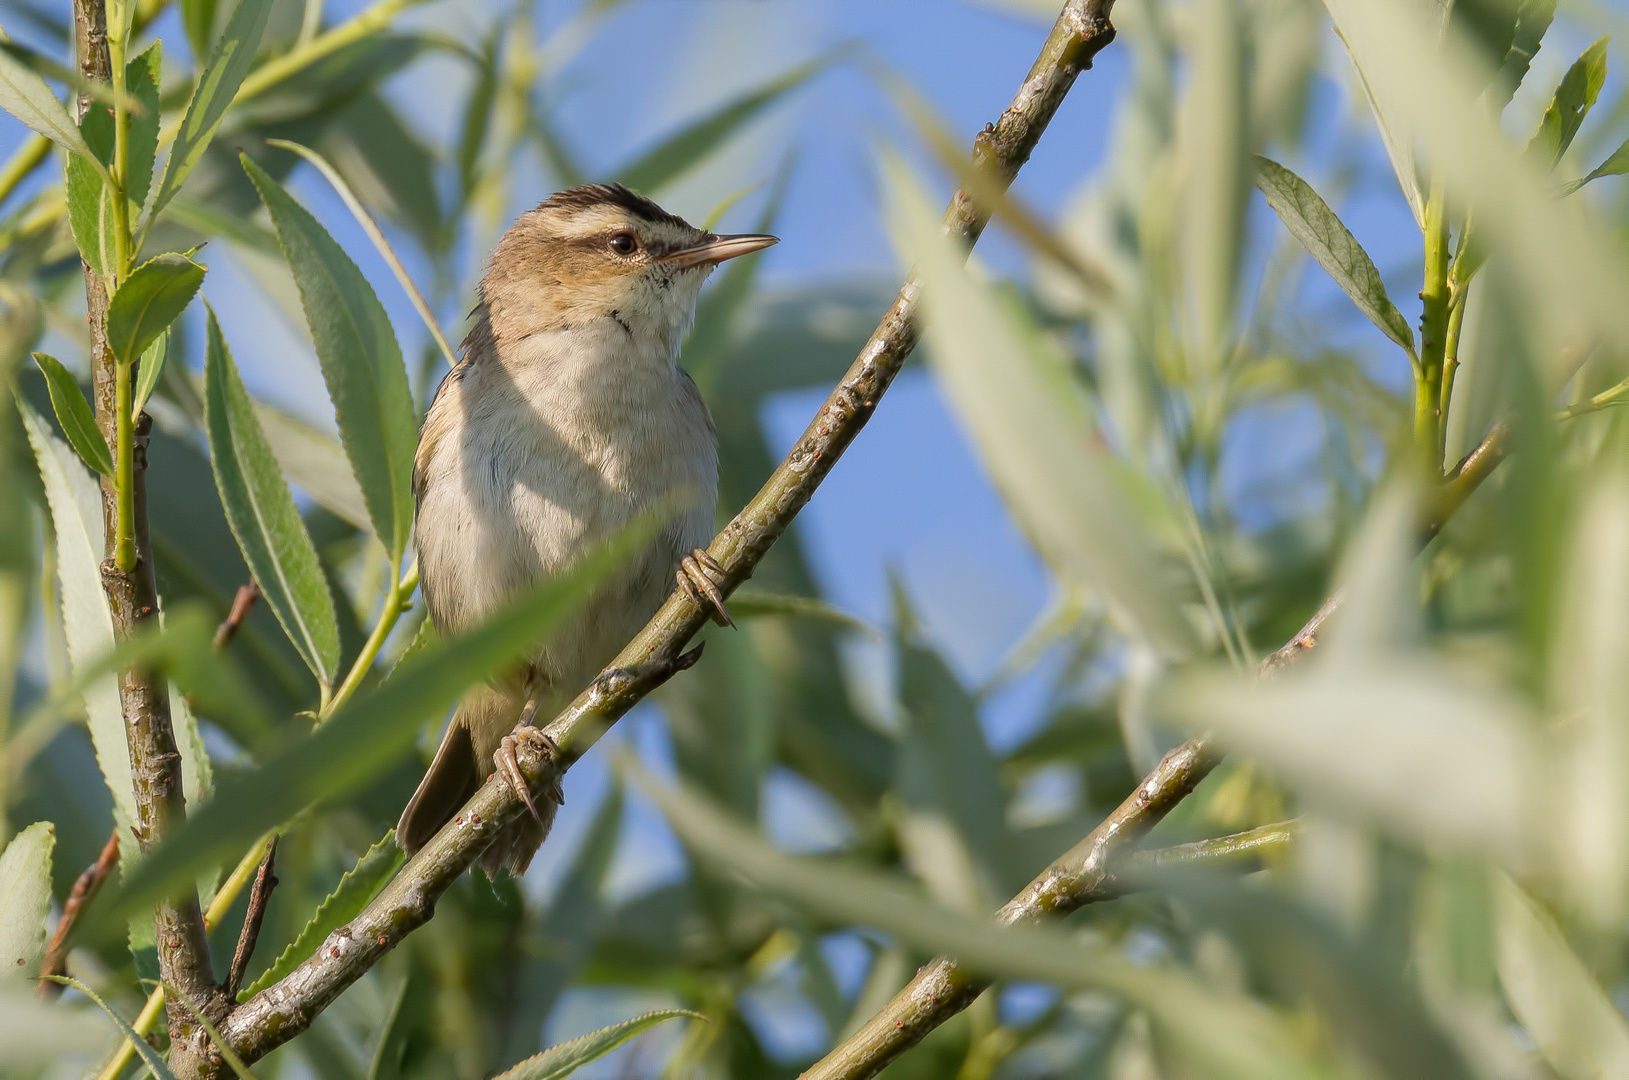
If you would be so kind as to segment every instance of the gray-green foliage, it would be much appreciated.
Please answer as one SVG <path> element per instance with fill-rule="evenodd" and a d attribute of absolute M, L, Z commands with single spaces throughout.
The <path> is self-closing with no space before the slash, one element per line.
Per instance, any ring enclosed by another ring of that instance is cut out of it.
<path fill-rule="evenodd" d="M 626 1074 L 767 1080 L 796 1074 L 763 1020 L 799 1003 L 831 1044 L 875 1013 L 931 952 L 953 951 L 981 976 L 1051 984 L 1057 998 L 1028 1014 L 987 997 L 891 1065 L 887 1077 L 1596 1077 L 1629 1070 L 1622 932 L 1629 909 L 1629 471 L 1624 413 L 1629 282 L 1623 246 L 1624 100 L 1598 41 L 1551 86 L 1528 85 L 1558 9 L 1553 0 L 1152 0 L 1115 6 L 1123 84 L 1109 146 L 1053 225 L 1032 210 L 1013 230 L 1035 267 L 1009 281 L 955 249 L 906 154 L 878 153 L 878 203 L 902 259 L 918 273 L 926 366 L 1057 594 L 987 683 L 974 686 L 944 648 L 944 610 L 983 620 L 972 604 L 898 584 L 891 634 L 852 618 L 824 594 L 796 529 L 781 539 L 732 606 L 740 631 L 708 631 L 706 657 L 658 696 L 675 782 L 625 768 L 680 837 L 687 872 L 629 896 L 630 835 L 650 811 L 615 778 L 601 803 L 562 812 L 555 888 L 468 876 L 437 899 L 435 917 L 254 1073 L 334 1080 L 562 1076 L 619 1046 Z M 391 578 L 409 569 L 413 445 L 442 357 L 385 313 L 395 282 L 367 276 L 350 227 L 273 138 L 319 151 L 382 226 L 455 341 L 481 262 L 504 223 L 546 186 L 620 177 L 669 201 L 705 188 L 731 229 L 776 231 L 792 167 L 738 151 L 841 58 L 833 53 L 753 79 L 597 175 L 565 116 L 578 49 L 613 49 L 657 0 L 593 0 L 565 13 L 521 2 L 462 39 L 387 20 L 277 81 L 266 64 L 301 55 L 300 5 L 184 0 L 162 87 L 159 43 L 140 35 L 127 54 L 129 265 L 114 263 L 111 94 L 76 122 L 23 51 L 0 50 L 0 106 L 60 145 L 46 193 L 0 206 L 0 550 L 0 870 L 0 964 L 37 963 L 47 916 L 115 827 L 126 838 L 137 817 L 114 670 L 132 664 L 169 678 L 191 814 L 174 841 L 139 859 L 131 841 L 71 961 L 121 1025 L 139 1012 L 150 953 L 131 956 L 124 917 L 145 926 L 153 899 L 230 866 L 277 829 L 276 888 L 244 996 L 281 979 L 386 886 L 404 861 L 388 835 L 448 705 L 555 625 L 612 567 L 632 535 L 462 639 L 421 634 L 422 604 Z M 892 284 L 869 278 L 765 289 L 745 259 L 712 284 L 681 359 L 710 402 L 721 442 L 721 514 L 744 504 L 775 464 L 760 421 L 771 395 L 833 384 L 890 300 Z M 1301 816 L 1292 847 L 1238 872 L 1151 878 L 1145 892 L 1088 908 L 1065 927 L 991 929 L 985 915 L 1088 832 L 1180 736 L 1210 731 L 1231 757 L 1146 843 L 1175 843 Z M 117 472 L 84 390 L 80 259 L 121 277 L 108 323 L 114 355 L 133 371 L 132 413 L 152 412 L 145 499 L 166 622 L 116 649 L 101 589 L 105 514 L 98 476 Z M 1415 335 L 1418 233 L 1342 223 L 1350 192 L 1386 189 L 1422 228 L 1444 206 L 1461 320 L 1454 345 Z M 0 994 L 0 1074 L 70 1069 L 87 1018 L 114 1030 L 77 990 L 46 1010 L 20 980 Z M 252 323 L 220 293 L 227 282 L 256 292 L 312 346 L 278 361 L 322 373 L 337 425 L 289 411 L 276 368 L 249 364 Z M 1442 468 L 1507 419 L 1509 458 L 1418 556 Z M 788 855 L 763 836 L 764 786 L 784 781 L 835 822 L 824 855 Z M 1459 379 L 1431 434 L 1444 458 L 1419 462 L 1405 383 L 1432 348 L 1451 350 Z M 1304 670 L 1257 684 L 1250 666 L 1291 635 L 1332 586 L 1347 602 Z M 425 135 L 385 81 L 436 80 L 447 63 L 468 67 L 444 145 Z M 1037 715 L 1017 746 L 986 736 L 987 708 L 1016 679 Z M 1348 85 L 1353 116 L 1304 141 L 1309 82 Z M 222 655 L 209 644 L 238 587 L 255 579 L 263 595 Z M 222 313 L 184 314 L 219 251 L 236 265 L 203 284 Z M 1036 155 L 1077 137 L 1072 100 Z M 163 1024 L 136 1050 L 163 1077 Z M 214 934 L 218 952 L 235 940 L 241 900 Z M 705 221 L 709 200 L 671 208 Z"/>

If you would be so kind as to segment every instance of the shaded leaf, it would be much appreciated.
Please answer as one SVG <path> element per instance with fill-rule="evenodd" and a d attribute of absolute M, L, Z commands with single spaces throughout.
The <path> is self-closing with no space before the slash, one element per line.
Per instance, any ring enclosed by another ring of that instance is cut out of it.
<path fill-rule="evenodd" d="M 90 998 L 113 1022 L 127 1041 L 132 1045 L 142 1061 L 158 1080 L 177 1080 L 157 1051 L 99 996 L 85 984 L 73 978 L 58 976 L 47 976 L 53 980 L 74 989 Z"/>
<path fill-rule="evenodd" d="M 100 491 L 95 481 L 68 447 L 51 435 L 42 419 L 22 400 L 17 403 L 43 480 L 56 547 L 57 573 L 64 631 L 70 661 L 76 673 L 88 671 L 114 648 L 113 627 L 104 596 L 99 569 L 104 553 Z M 83 691 L 89 731 L 98 764 L 113 799 L 115 823 L 125 835 L 137 819 L 122 708 L 115 679 L 110 675 L 98 679 Z"/>
<path fill-rule="evenodd" d="M 1096 441 L 1079 411 L 1055 398 L 1044 373 L 1034 327 L 1021 325 L 1012 306 L 1000 304 L 965 271 L 964 257 L 941 232 L 939 218 L 916 183 L 894 159 L 888 170 L 898 245 L 909 261 L 914 261 L 923 286 L 930 360 L 1004 497 L 1043 555 L 1060 574 L 1091 584 L 1166 655 L 1181 656 L 1193 652 L 1193 634 L 1168 589 L 1140 508 L 1120 486 L 1116 465 Z"/>
<path fill-rule="evenodd" d="M 555 1046 L 518 1064 L 500 1075 L 496 1080 L 556 1080 L 568 1076 L 582 1066 L 607 1054 L 632 1038 L 670 1019 L 685 1017 L 707 1020 L 702 1014 L 682 1009 L 669 1009 L 650 1012 L 623 1022 L 602 1028 L 570 1041 Z"/>
<path fill-rule="evenodd" d="M 297 936 L 256 980 L 238 994 L 239 1002 L 246 1001 L 266 987 L 280 980 L 311 955 L 329 934 L 359 914 L 393 876 L 405 860 L 405 854 L 395 842 L 395 833 L 393 828 L 360 856 L 352 868 L 344 874 L 336 888 L 323 900 Z"/>
<path fill-rule="evenodd" d="M 180 0 L 180 7 L 183 28 L 195 57 L 202 57 L 208 52 L 218 6 L 218 0 Z"/>
<path fill-rule="evenodd" d="M 376 533 L 395 562 L 404 551 L 412 523 L 411 473 L 417 441 L 417 422 L 402 354 L 382 305 L 358 267 L 309 212 L 292 199 L 273 179 L 245 156 L 241 160 L 270 212 L 290 266 L 299 285 L 303 305 L 334 408 L 343 443 L 366 502 Z"/>
<path fill-rule="evenodd" d="M 176 194 L 187 177 L 203 156 L 252 64 L 272 7 L 272 0 L 239 0 L 202 71 L 171 150 L 162 182 L 153 200 L 150 215 L 155 218 Z"/>
<path fill-rule="evenodd" d="M 293 743 L 252 771 L 240 774 L 182 827 L 146 856 L 115 896 L 97 906 L 102 921 L 118 918 L 164 894 L 216 859 L 235 857 L 242 847 L 311 805 L 349 795 L 410 752 L 422 721 L 443 714 L 470 686 L 531 651 L 585 601 L 599 584 L 647 541 L 660 523 L 640 521 L 583 559 L 569 574 L 535 585 L 464 636 L 435 641 L 407 660 L 371 694 L 352 699 L 309 736 Z"/>
<path fill-rule="evenodd" d="M 158 144 L 160 120 L 160 82 L 162 58 L 162 41 L 156 40 L 145 51 L 128 62 L 126 70 L 126 92 L 140 106 L 141 114 L 130 116 L 127 125 L 125 186 L 127 199 L 139 209 L 145 202 L 150 190 Z"/>
<path fill-rule="evenodd" d="M 1556 0 L 1519 0 L 1515 29 L 1499 73 L 1487 94 L 1496 112 L 1502 111 L 1508 104 L 1524 80 L 1555 14 Z"/>
<path fill-rule="evenodd" d="M 1629 173 L 1629 140 L 1626 140 L 1600 165 L 1584 177 L 1570 182 L 1562 187 L 1561 194 L 1566 195 L 1570 194 L 1587 184 L 1599 178 Z"/>
<path fill-rule="evenodd" d="M 1552 101 L 1542 117 L 1539 129 L 1528 144 L 1527 153 L 1545 169 L 1553 168 L 1567 151 L 1590 109 L 1595 103 L 1606 77 L 1608 38 L 1603 37 L 1591 45 L 1568 70 L 1557 87 Z"/>
<path fill-rule="evenodd" d="M 132 418 L 139 418 L 159 380 L 167 357 L 170 334 L 166 331 L 155 339 L 141 355 L 132 405 Z"/>
<path fill-rule="evenodd" d="M 51 909 L 51 862 L 56 839 L 53 823 L 42 821 L 33 824 L 15 835 L 0 854 L 0 982 L 18 978 L 35 978 L 45 945 L 46 919 Z"/>
<path fill-rule="evenodd" d="M 142 354 L 179 316 L 196 294 L 204 278 L 205 269 L 181 254 L 163 254 L 152 259 L 133 270 L 120 284 L 109 303 L 107 314 L 107 335 L 109 347 L 120 364 L 129 364 Z"/>
<path fill-rule="evenodd" d="M 30 128 L 83 159 L 102 166 L 92 153 L 73 118 L 42 78 L 8 51 L 0 49 L 0 107 Z"/>
<path fill-rule="evenodd" d="M 614 171 L 619 182 L 637 191 L 657 191 L 707 157 L 755 117 L 830 65 L 834 57 L 828 53 L 796 67 L 729 102 L 665 140 L 637 159 Z"/>
<path fill-rule="evenodd" d="M 306 663 L 321 682 L 332 685 L 339 663 L 339 636 L 332 598 L 313 544 L 276 461 L 255 417 L 252 402 L 239 377 L 212 309 L 208 310 L 205 390 L 206 426 L 216 484 L 227 519 L 262 594 Z"/>
<path fill-rule="evenodd" d="M 880 636 L 877 629 L 856 616 L 838 609 L 818 598 L 774 593 L 756 589 L 744 589 L 732 595 L 729 603 L 731 614 L 738 619 L 781 616 L 825 623 L 862 632 L 874 637 Z"/>
<path fill-rule="evenodd" d="M 31 354 L 45 378 L 54 413 L 64 434 L 85 465 L 103 475 L 113 475 L 113 462 L 106 440 L 98 426 L 90 406 L 73 375 L 55 358 L 40 351 Z"/>
<path fill-rule="evenodd" d="M 1389 298 L 1381 275 L 1366 251 L 1314 189 L 1296 174 L 1266 157 L 1257 157 L 1257 185 L 1285 226 L 1340 286 L 1366 316 L 1389 338 L 1413 355 L 1414 343 L 1411 326 Z"/>
<path fill-rule="evenodd" d="M 1600 1077 L 1629 1075 L 1629 1023 L 1571 948 L 1549 915 L 1510 879 L 1500 875 L 1496 888 L 1497 916 L 1497 963 L 1504 994 L 1517 1021 L 1533 1039 L 1547 1062 L 1563 1080 L 1593 1080 Z"/>

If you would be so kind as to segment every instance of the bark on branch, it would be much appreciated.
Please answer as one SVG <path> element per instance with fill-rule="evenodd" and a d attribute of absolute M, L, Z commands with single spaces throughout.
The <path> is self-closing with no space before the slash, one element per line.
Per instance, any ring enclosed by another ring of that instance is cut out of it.
<path fill-rule="evenodd" d="M 222 1025 L 222 1036 L 250 1063 L 304 1030 L 316 1015 L 412 931 L 432 917 L 437 898 L 474 862 L 501 827 L 527 811 L 505 785 L 494 780 L 485 784 L 446 827 L 403 868 L 396 878 L 353 923 L 334 932 L 307 962 L 233 1012 Z M 708 550 L 726 571 L 726 596 L 747 578 L 786 529 L 869 418 L 917 342 L 918 283 L 913 275 L 906 282 L 857 358 L 789 454 L 753 500 L 714 539 Z M 685 646 L 707 620 L 682 594 L 675 593 L 605 672 L 544 730 L 563 750 L 553 760 L 528 750 L 521 758 L 521 768 L 535 788 L 562 775 L 620 716 L 685 665 Z M 1115 36 L 1108 17 L 1114 0 L 1069 0 L 1008 108 L 976 137 L 974 164 L 1005 188 L 1027 160 L 1077 76 Z M 989 217 L 959 190 L 944 215 L 945 229 L 971 249 Z"/>
<path fill-rule="evenodd" d="M 181 763 L 172 728 L 167 680 L 132 668 L 119 673 L 118 685 L 130 758 L 137 815 L 135 839 L 144 852 L 185 820 Z M 137 422 L 133 453 L 136 565 L 129 571 L 121 571 L 113 560 L 117 518 L 117 496 L 113 478 L 101 477 L 106 557 L 101 574 L 117 641 L 128 641 L 149 620 L 157 619 L 158 601 L 146 509 L 145 466 L 150 418 L 144 413 Z M 158 960 L 164 981 L 218 1014 L 226 1008 L 213 976 L 206 933 L 195 889 L 189 886 L 156 906 L 154 918 Z M 82 262 L 87 301 L 94 403 L 98 424 L 109 446 L 115 446 L 117 362 L 107 341 L 108 283 L 102 274 Z M 76 57 L 82 76 L 106 83 L 112 72 L 102 0 L 74 0 Z M 171 1029 L 183 1043 L 199 1028 L 190 1010 L 174 1002 L 169 1015 Z M 194 1054 L 175 1054 L 176 1075 L 185 1080 L 194 1074 Z M 80 98 L 80 116 L 91 106 L 91 100 Z"/>

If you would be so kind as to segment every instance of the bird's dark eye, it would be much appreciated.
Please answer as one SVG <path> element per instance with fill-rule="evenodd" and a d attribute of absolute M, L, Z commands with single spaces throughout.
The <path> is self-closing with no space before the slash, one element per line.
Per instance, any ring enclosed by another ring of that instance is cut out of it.
<path fill-rule="evenodd" d="M 631 233 L 619 232 L 609 237 L 609 245 L 612 251 L 624 256 L 633 254 L 638 248 L 637 240 Z"/>

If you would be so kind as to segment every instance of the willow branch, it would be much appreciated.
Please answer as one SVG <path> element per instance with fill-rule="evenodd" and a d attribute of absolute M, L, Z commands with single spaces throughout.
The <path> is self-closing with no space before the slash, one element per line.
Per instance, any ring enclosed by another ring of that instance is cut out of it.
<path fill-rule="evenodd" d="M 136 840 L 145 852 L 185 820 L 185 805 L 181 766 L 171 720 L 167 680 L 144 671 L 128 669 L 119 673 L 118 685 L 128 745 L 137 815 Z M 135 565 L 122 570 L 114 560 L 119 497 L 112 477 L 100 478 L 107 560 L 101 568 L 116 640 L 127 641 L 158 615 L 158 600 L 147 521 L 145 482 L 146 448 L 150 418 L 143 414 L 133 440 L 129 493 L 133 501 Z M 154 916 L 158 959 L 163 979 L 212 1009 L 223 1009 L 211 966 L 207 937 L 195 888 L 187 886 L 156 906 Z M 109 445 L 114 445 L 116 423 L 125 414 L 118 406 L 118 365 L 107 341 L 106 320 L 109 297 L 106 279 L 88 264 L 82 264 L 87 300 L 94 401 L 98 423 Z M 74 0 L 76 52 L 80 73 L 88 80 L 107 82 L 112 69 L 102 0 Z M 197 1027 L 191 1014 L 180 1007 L 170 1010 L 171 1025 L 185 1038 Z M 182 1059 L 178 1076 L 186 1080 L 189 1065 Z M 88 99 L 80 98 L 80 115 L 90 106 Z"/>
<path fill-rule="evenodd" d="M 1068 914 L 1087 904 L 1120 896 L 1126 885 L 1113 877 L 1111 864 L 1196 788 L 1222 759 L 1210 735 L 1202 735 L 1174 748 L 1118 807 L 1088 835 L 996 913 L 997 924 L 1025 924 Z M 865 1080 L 878 1074 L 885 1066 L 979 997 L 990 985 L 943 956 L 928 964 L 881 1010 L 799 1079 L 804 1080 Z M 1456 469 L 1438 501 L 1426 534 L 1432 535 L 1490 473 L 1506 453 L 1507 427 L 1500 423 Z M 1339 609 L 1343 596 L 1337 591 L 1286 644 L 1257 664 L 1257 677 L 1268 678 L 1300 661 L 1318 645 L 1323 628 Z"/>
<path fill-rule="evenodd" d="M 408 934 L 430 918 L 438 897 L 474 862 L 500 829 L 526 811 L 524 804 L 502 781 L 488 781 L 352 923 L 334 932 L 308 961 L 232 1013 L 222 1025 L 222 1034 L 242 1057 L 251 1062 L 306 1029 L 314 1017 Z M 855 361 L 786 458 L 755 497 L 714 539 L 708 550 L 726 571 L 722 589 L 727 595 L 750 576 L 867 421 L 918 341 L 919 284 L 910 276 Z M 619 718 L 691 659 L 683 650 L 707 619 L 680 593 L 675 593 L 605 672 L 544 730 L 562 749 L 558 757 L 526 750 L 521 768 L 535 789 L 559 777 Z M 974 163 L 1005 187 L 1025 163 L 1077 76 L 1115 36 L 1107 17 L 1113 0 L 1069 0 L 1009 107 L 974 140 Z M 957 192 L 943 218 L 947 232 L 971 248 L 988 221 L 963 191 Z"/>

